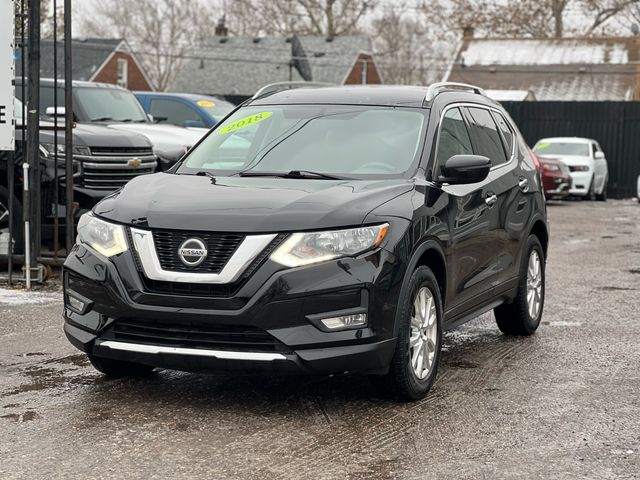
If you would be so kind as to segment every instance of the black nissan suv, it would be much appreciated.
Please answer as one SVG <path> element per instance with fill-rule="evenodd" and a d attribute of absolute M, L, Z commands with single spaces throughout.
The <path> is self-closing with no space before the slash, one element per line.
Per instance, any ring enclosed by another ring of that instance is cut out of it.
<path fill-rule="evenodd" d="M 80 219 L 77 243 L 64 264 L 65 333 L 99 371 L 112 376 L 145 374 L 157 367 L 193 371 L 316 373 L 356 372 L 378 376 L 404 399 L 423 398 L 436 378 L 443 332 L 492 309 L 504 334 L 531 335 L 539 325 L 544 303 L 544 274 L 548 237 L 545 204 L 537 162 L 507 112 L 475 86 L 445 83 L 425 87 L 368 86 L 283 89 L 282 85 L 265 87 L 216 126 L 170 171 L 135 178 Z"/>

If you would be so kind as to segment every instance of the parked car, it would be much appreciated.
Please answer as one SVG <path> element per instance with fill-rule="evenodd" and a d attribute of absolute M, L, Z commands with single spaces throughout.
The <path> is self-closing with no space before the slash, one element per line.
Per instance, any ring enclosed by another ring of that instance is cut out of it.
<path fill-rule="evenodd" d="M 95 124 L 109 127 L 114 130 L 132 132 L 146 136 L 151 142 L 161 170 L 169 168 L 184 154 L 186 150 L 199 141 L 203 133 L 170 125 L 157 125 L 148 117 L 132 92 L 115 85 L 90 82 L 73 81 L 73 98 L 74 118 L 78 124 Z M 58 107 L 54 107 L 54 79 L 42 79 L 40 90 L 40 108 L 42 113 L 52 118 L 56 115 L 64 115 L 64 91 L 59 80 Z M 21 94 L 21 89 L 16 89 L 17 94 Z"/>
<path fill-rule="evenodd" d="M 134 92 L 137 98 L 146 112 L 151 115 L 156 123 L 164 123 L 199 130 L 207 130 L 214 126 L 236 107 L 231 103 L 214 97 L 191 94 L 152 92 Z"/>
<path fill-rule="evenodd" d="M 151 144 L 146 137 L 130 132 L 118 132 L 101 125 L 79 124 L 73 128 L 74 201 L 79 204 L 80 211 L 88 211 L 102 198 L 123 186 L 126 182 L 138 176 L 156 172 L 157 162 Z M 54 124 L 43 119 L 40 123 L 39 157 L 42 175 L 40 185 L 40 209 L 42 213 L 42 237 L 45 242 L 52 238 L 55 211 L 60 212 L 59 223 L 64 233 L 65 221 L 65 153 L 63 124 L 61 122 L 56 151 Z M 23 154 L 22 143 L 26 122 L 22 122 L 22 103 L 16 99 L 16 151 L 0 152 L 0 235 L 7 239 L 0 243 L 5 246 L 13 244 L 15 253 L 21 253 L 23 235 L 22 224 Z M 14 163 L 14 215 L 9 214 L 9 193 L 7 189 L 10 162 Z M 13 221 L 13 237 L 9 242 L 8 235 L 10 217 Z M 59 198 L 55 197 L 55 183 L 59 185 Z M 0 255 L 6 255 L 8 251 L 0 251 Z M 55 157 L 59 159 L 56 167 Z"/>
<path fill-rule="evenodd" d="M 537 142 L 533 149 L 536 155 L 552 159 L 561 160 L 568 165 L 573 182 L 569 194 L 589 200 L 607 201 L 608 170 L 608 166 L 605 155 L 597 141 L 591 139 L 575 137 L 555 137 L 542 139 Z"/>
<path fill-rule="evenodd" d="M 538 157 L 541 167 L 542 180 L 546 199 L 563 199 L 569 196 L 572 183 L 572 179 L 569 168 L 563 161 L 544 157 Z"/>
<path fill-rule="evenodd" d="M 499 329 L 508 334 L 530 335 L 538 328 L 543 310 L 545 267 L 548 238 L 545 202 L 535 160 L 506 111 L 476 88 L 444 83 L 425 87 L 327 87 L 281 91 L 276 85 L 262 90 L 218 126 L 171 171 L 135 179 L 80 219 L 77 244 L 64 264 L 65 332 L 71 343 L 84 352 L 98 371 L 115 376 L 144 374 L 156 367 L 190 370 L 256 371 L 329 374 L 347 371 L 377 375 L 404 399 L 421 399 L 433 384 L 441 354 L 442 332 L 493 308 Z"/>

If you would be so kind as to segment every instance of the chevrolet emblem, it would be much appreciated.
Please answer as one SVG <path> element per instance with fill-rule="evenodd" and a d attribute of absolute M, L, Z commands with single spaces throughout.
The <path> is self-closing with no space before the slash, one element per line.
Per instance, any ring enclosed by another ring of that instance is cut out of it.
<path fill-rule="evenodd" d="M 127 165 L 133 167 L 139 167 L 141 164 L 142 163 L 141 159 L 137 158 L 131 158 L 133 159 L 129 159 Z"/>

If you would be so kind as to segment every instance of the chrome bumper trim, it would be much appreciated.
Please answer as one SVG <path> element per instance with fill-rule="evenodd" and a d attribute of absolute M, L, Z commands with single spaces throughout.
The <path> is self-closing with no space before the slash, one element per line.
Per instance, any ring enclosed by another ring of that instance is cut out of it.
<path fill-rule="evenodd" d="M 286 360 L 286 356 L 279 353 L 255 352 L 226 351 L 222 350 L 212 350 L 189 348 L 185 348 L 139 344 L 135 344 L 110 340 L 99 342 L 96 346 L 107 347 L 114 350 L 153 354 L 170 354 L 212 357 L 220 359 L 231 360 L 266 361 L 281 360 Z"/>
<path fill-rule="evenodd" d="M 277 234 L 251 235 L 246 237 L 228 261 L 220 273 L 216 274 L 208 273 L 198 273 L 169 271 L 162 268 L 156 252 L 152 231 L 130 228 L 135 249 L 140 259 L 145 275 L 152 280 L 185 283 L 216 284 L 225 284 L 234 282 L 252 261 L 276 238 Z"/>

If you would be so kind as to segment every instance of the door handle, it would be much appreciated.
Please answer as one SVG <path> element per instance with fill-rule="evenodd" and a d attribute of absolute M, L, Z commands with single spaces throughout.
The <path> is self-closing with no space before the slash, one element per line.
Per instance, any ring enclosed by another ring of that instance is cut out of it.
<path fill-rule="evenodd" d="M 496 203 L 498 199 L 497 195 L 493 194 L 489 194 L 485 199 L 485 202 L 487 206 L 491 207 Z"/>
<path fill-rule="evenodd" d="M 529 188 L 529 184 L 528 179 L 524 178 L 521 178 L 518 183 L 519 188 L 524 192 L 527 192 Z"/>

